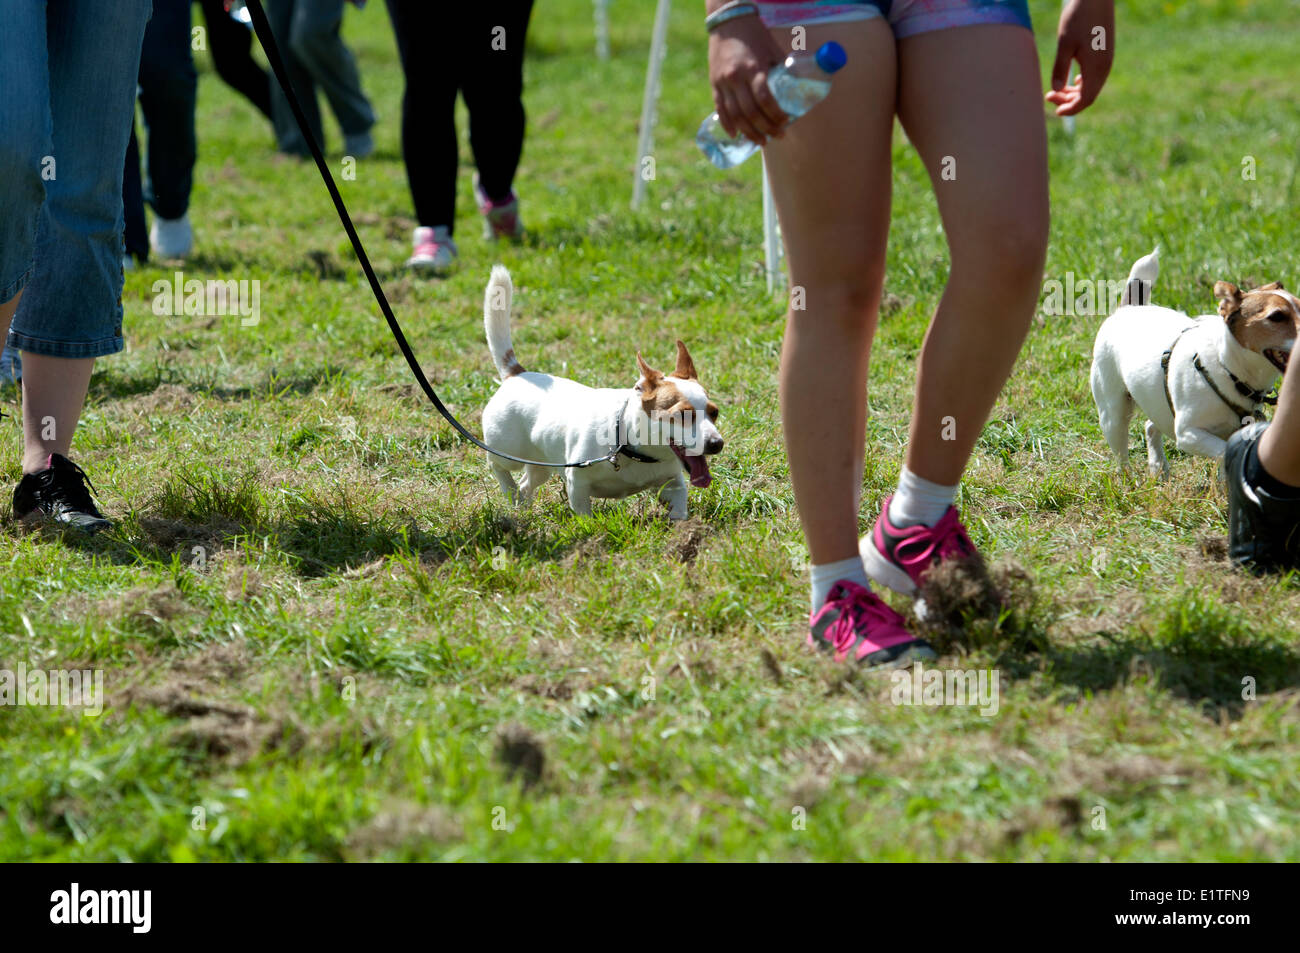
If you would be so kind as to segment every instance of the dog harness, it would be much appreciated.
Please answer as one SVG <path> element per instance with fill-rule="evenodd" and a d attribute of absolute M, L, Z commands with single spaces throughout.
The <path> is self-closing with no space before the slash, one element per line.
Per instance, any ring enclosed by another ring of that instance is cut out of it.
<path fill-rule="evenodd" d="M 1275 394 L 1251 388 L 1224 366 L 1224 370 L 1233 383 L 1239 395 L 1250 402 L 1250 406 L 1242 409 L 1224 393 L 1212 378 L 1197 353 L 1193 355 L 1194 367 L 1218 398 L 1233 411 L 1239 419 L 1249 416 L 1257 420 L 1264 420 L 1260 404 L 1276 404 L 1278 398 Z M 1172 412 L 1175 412 L 1169 385 L 1169 368 L 1173 351 L 1183 334 L 1196 325 L 1182 329 L 1171 346 L 1162 353 L 1161 363 L 1165 396 Z"/>

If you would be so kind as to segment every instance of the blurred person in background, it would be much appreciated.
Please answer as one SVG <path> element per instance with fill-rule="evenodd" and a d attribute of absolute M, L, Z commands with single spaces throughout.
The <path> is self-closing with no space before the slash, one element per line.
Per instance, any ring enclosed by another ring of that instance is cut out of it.
<path fill-rule="evenodd" d="M 290 81 L 306 116 L 310 131 L 323 152 L 325 147 L 322 120 L 316 94 L 317 86 L 323 91 L 344 135 L 344 153 L 360 160 L 373 154 L 374 146 L 371 132 L 376 116 L 362 89 L 354 56 L 342 40 L 340 33 L 345 0 L 267 0 L 264 4 L 269 22 L 281 51 Z M 271 92 L 273 118 L 280 151 L 290 155 L 310 156 L 310 149 L 295 120 L 283 91 L 273 82 Z M 430 10 L 441 9 L 442 4 L 428 3 Z M 361 8 L 365 0 L 349 0 Z"/>
<path fill-rule="evenodd" d="M 408 267 L 441 275 L 450 269 L 459 254 L 453 236 L 459 149 L 455 118 L 456 94 L 463 94 L 470 118 L 470 143 L 475 162 L 474 191 L 487 239 L 518 239 L 524 234 L 513 183 L 522 152 L 525 132 L 525 114 L 522 100 L 525 41 L 533 0 L 506 0 L 491 4 L 434 4 L 421 0 L 386 0 L 406 81 L 403 99 L 402 148 L 417 221 Z"/>

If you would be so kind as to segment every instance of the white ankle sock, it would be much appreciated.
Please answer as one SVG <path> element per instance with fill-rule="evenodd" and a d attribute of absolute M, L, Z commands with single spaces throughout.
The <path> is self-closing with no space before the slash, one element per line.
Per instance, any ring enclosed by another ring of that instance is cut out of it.
<path fill-rule="evenodd" d="M 861 557 L 854 556 L 844 560 L 812 566 L 810 573 L 812 612 L 816 612 L 823 606 L 834 583 L 840 580 L 846 580 L 857 583 L 865 588 L 869 588 L 869 583 Z"/>
<path fill-rule="evenodd" d="M 922 524 L 928 526 L 934 526 L 954 502 L 958 491 L 958 485 L 944 486 L 921 478 L 904 466 L 901 473 L 898 487 L 891 500 L 888 513 L 891 524 L 901 527 Z"/>

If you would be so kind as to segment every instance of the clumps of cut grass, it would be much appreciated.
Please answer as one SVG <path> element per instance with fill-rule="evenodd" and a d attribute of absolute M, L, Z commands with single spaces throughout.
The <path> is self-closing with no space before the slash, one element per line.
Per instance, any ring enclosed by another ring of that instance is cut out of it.
<path fill-rule="evenodd" d="M 529 789 L 541 781 L 545 767 L 545 751 L 539 739 L 523 725 L 510 724 L 503 727 L 497 737 L 496 759 L 504 766 L 508 777 L 520 780 L 525 789 Z"/>
<path fill-rule="evenodd" d="M 1029 573 L 1021 565 L 1009 561 L 997 563 L 991 568 L 978 558 L 945 561 L 927 572 L 918 594 L 925 610 L 918 613 L 916 629 L 943 654 L 963 653 L 976 650 L 1028 652 L 1040 652 L 1047 646 L 1048 612 L 1037 596 Z"/>

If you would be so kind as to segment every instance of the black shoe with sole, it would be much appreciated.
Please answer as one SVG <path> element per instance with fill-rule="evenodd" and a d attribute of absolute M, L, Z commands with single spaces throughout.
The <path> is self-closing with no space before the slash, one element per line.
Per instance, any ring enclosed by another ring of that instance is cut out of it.
<path fill-rule="evenodd" d="M 1269 424 L 1257 422 L 1234 433 L 1228 440 L 1224 458 L 1224 472 L 1229 496 L 1229 555 L 1233 561 L 1254 572 L 1282 571 L 1300 568 L 1300 498 L 1288 499 L 1273 495 L 1253 483 L 1251 477 L 1258 465 L 1256 456 L 1258 440 Z"/>
<path fill-rule="evenodd" d="M 15 520 L 49 520 L 59 525 L 93 533 L 111 526 L 112 522 L 103 516 L 93 502 L 90 492 L 93 486 L 82 469 L 64 456 L 56 453 L 50 455 L 45 469 L 24 475 L 13 494 L 13 516 Z"/>

